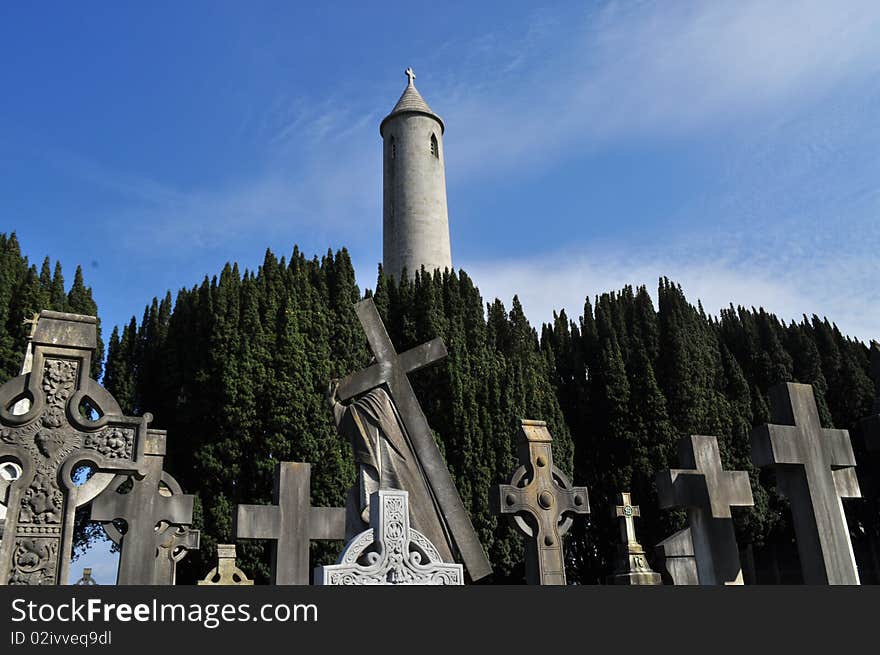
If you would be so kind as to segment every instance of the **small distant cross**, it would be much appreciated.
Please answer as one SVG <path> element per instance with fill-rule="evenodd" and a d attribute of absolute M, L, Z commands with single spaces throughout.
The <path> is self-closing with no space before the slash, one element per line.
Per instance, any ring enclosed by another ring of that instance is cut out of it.
<path fill-rule="evenodd" d="M 620 494 L 620 501 L 622 504 L 615 507 L 615 513 L 616 517 L 624 519 L 620 522 L 621 530 L 621 536 L 624 544 L 638 544 L 636 537 L 634 518 L 640 517 L 640 507 L 631 505 L 631 494 L 625 492 Z"/>
<path fill-rule="evenodd" d="M 408 84 L 411 86 L 415 85 L 414 84 L 414 80 L 416 76 L 414 72 L 411 67 L 409 67 L 405 70 L 405 74 L 408 78 Z"/>

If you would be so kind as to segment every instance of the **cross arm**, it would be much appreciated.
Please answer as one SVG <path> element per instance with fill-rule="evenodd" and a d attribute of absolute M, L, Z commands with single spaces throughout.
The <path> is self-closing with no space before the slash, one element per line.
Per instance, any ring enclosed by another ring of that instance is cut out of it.
<path fill-rule="evenodd" d="M 276 539 L 280 533 L 280 524 L 281 516 L 279 507 L 272 505 L 238 505 L 234 529 L 237 539 Z"/>
<path fill-rule="evenodd" d="M 839 429 L 823 429 L 822 434 L 828 448 L 832 468 L 837 468 L 852 467 L 856 466 L 856 462 L 849 433 L 847 430 Z"/>
<path fill-rule="evenodd" d="M 309 537 L 313 540 L 341 540 L 345 539 L 345 509 L 333 507 L 310 507 L 310 532 Z"/>
<path fill-rule="evenodd" d="M 658 498 L 661 509 L 668 509 L 682 507 L 707 506 L 709 502 L 706 483 L 705 475 L 695 470 L 669 469 L 657 473 L 655 480 L 658 492 Z"/>
<path fill-rule="evenodd" d="M 179 525 L 191 523 L 192 519 L 194 500 L 194 495 L 174 495 L 169 497 L 159 496 L 162 508 L 157 520 L 164 520 L 169 523 Z"/>
<path fill-rule="evenodd" d="M 783 464 L 803 464 L 803 458 L 800 453 L 799 441 L 802 433 L 798 427 L 786 425 L 764 424 L 754 428 L 751 435 L 752 458 L 756 466 L 763 467 Z"/>
<path fill-rule="evenodd" d="M 105 522 L 113 521 L 119 519 L 126 519 L 129 514 L 131 503 L 130 494 L 119 494 L 113 487 L 109 487 L 105 492 L 101 494 L 92 501 L 91 508 L 90 520 L 94 521 Z"/>

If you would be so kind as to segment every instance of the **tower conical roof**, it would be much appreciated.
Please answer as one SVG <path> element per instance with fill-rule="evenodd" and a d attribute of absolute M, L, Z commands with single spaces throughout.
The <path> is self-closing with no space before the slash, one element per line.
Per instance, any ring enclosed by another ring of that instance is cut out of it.
<path fill-rule="evenodd" d="M 441 134 L 445 128 L 443 121 L 427 104 L 415 86 L 413 80 L 415 76 L 411 69 L 408 68 L 406 72 L 409 81 L 407 86 L 394 107 L 389 114 L 385 117 L 380 125 L 380 134 L 381 134 L 385 123 L 394 116 L 406 113 L 416 113 L 426 115 L 432 117 L 441 125 Z"/>

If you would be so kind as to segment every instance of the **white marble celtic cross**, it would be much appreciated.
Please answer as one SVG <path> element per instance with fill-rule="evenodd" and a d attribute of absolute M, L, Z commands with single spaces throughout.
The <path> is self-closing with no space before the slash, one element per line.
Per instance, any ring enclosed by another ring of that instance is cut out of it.
<path fill-rule="evenodd" d="M 370 528 L 352 539 L 346 546 L 335 565 L 316 567 L 315 582 L 321 585 L 463 585 L 463 568 L 461 564 L 444 563 L 433 544 L 423 535 L 410 527 L 408 492 L 390 489 L 377 491 L 370 498 Z"/>

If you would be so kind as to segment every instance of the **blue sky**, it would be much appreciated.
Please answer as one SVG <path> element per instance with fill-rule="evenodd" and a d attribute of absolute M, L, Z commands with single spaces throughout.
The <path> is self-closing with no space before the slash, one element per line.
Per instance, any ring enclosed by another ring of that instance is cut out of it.
<path fill-rule="evenodd" d="M 880 37 L 880 4 L 873 2 L 744 2 L 451 3 L 271 3 L 269 2 L 0 4 L 0 231 L 17 231 L 27 254 L 38 263 L 46 254 L 63 261 L 69 282 L 76 264 L 83 264 L 107 328 L 140 314 L 153 296 L 197 283 L 231 259 L 254 269 L 267 247 L 286 255 L 296 243 L 308 254 L 348 246 L 362 287 L 372 286 L 381 252 L 381 145 L 377 127 L 405 87 L 404 67 L 414 67 L 420 92 L 446 122 L 445 147 L 454 264 L 472 274 L 487 299 L 518 294 L 536 325 L 563 306 L 576 316 L 585 297 L 633 283 L 655 288 L 658 276 L 669 275 L 714 313 L 731 302 L 764 307 L 789 319 L 812 313 L 830 316 L 846 332 L 864 339 L 880 337 Z M 111 569 L 95 568 L 99 582 L 110 582 Z"/>
<path fill-rule="evenodd" d="M 76 264 L 82 263 L 108 326 L 139 316 L 151 297 L 197 283 L 231 259 L 255 268 L 267 246 L 284 255 L 296 244 L 309 253 L 348 246 L 362 286 L 372 286 L 380 253 L 380 122 L 405 86 L 404 67 L 413 66 L 421 93 L 446 122 L 447 175 L 454 264 L 471 272 L 487 299 L 519 293 L 533 322 L 539 323 L 561 306 L 577 312 L 585 296 L 671 275 L 712 312 L 731 302 L 765 307 L 788 319 L 805 313 L 827 314 L 847 332 L 864 339 L 880 336 L 878 269 L 880 174 L 880 6 L 873 2 L 700 2 L 490 3 L 353 3 L 320 8 L 301 3 L 69 3 L 35 8 L 4 3 L 0 9 L 0 199 L 0 231 L 17 230 L 26 252 L 37 263 L 47 254 L 64 262 L 69 282 Z"/>

